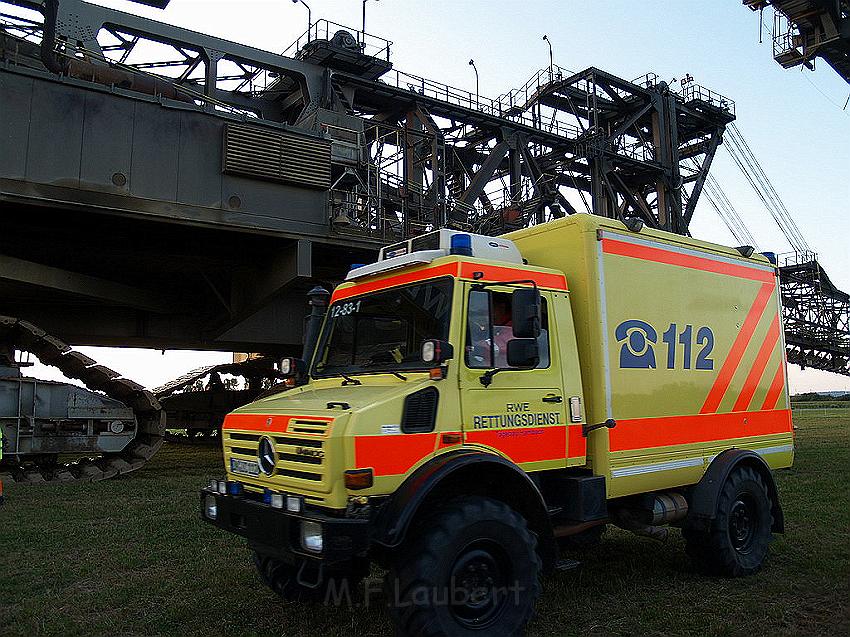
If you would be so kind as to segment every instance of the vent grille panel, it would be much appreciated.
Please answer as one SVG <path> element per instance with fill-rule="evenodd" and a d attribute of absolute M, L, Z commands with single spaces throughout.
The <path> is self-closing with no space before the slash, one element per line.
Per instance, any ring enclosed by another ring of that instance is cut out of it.
<path fill-rule="evenodd" d="M 227 173 L 295 184 L 318 189 L 329 189 L 331 181 L 331 141 L 291 133 L 275 131 L 252 126 L 229 124 L 225 128 L 223 172 Z"/>
<path fill-rule="evenodd" d="M 434 430 L 437 412 L 439 394 L 437 389 L 432 386 L 409 395 L 405 400 L 402 421 L 402 432 L 407 433 L 415 433 L 430 432 Z"/>

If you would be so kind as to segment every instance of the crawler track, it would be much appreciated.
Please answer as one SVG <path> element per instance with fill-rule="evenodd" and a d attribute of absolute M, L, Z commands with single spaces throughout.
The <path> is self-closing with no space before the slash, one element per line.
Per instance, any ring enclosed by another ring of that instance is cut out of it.
<path fill-rule="evenodd" d="M 20 463 L 16 457 L 5 458 L 0 466 L 0 476 L 5 481 L 29 484 L 38 484 L 77 481 L 87 482 L 103 480 L 138 469 L 155 454 L 163 442 L 164 426 L 164 413 L 156 397 L 143 387 L 80 353 L 74 351 L 65 343 L 26 321 L 11 317 L 0 316 L 0 342 L 34 355 L 44 364 L 57 367 L 66 377 L 81 380 L 89 390 L 101 392 L 109 397 L 122 402 L 134 411 L 137 427 L 137 435 L 122 452 L 83 458 L 74 462 L 46 467 L 26 462 Z"/>

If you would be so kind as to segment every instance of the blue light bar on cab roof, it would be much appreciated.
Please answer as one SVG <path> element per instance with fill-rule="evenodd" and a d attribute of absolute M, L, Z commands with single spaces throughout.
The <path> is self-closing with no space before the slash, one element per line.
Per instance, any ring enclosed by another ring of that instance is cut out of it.
<path fill-rule="evenodd" d="M 492 237 L 471 233 L 465 233 L 445 228 L 386 246 L 380 251 L 379 260 L 374 263 L 351 269 L 345 278 L 349 281 L 386 272 L 392 270 L 430 263 L 435 259 L 451 255 L 476 258 L 514 264 L 523 264 L 522 256 L 513 241 L 500 237 Z"/>
<path fill-rule="evenodd" d="M 469 234 L 461 233 L 456 233 L 451 236 L 450 245 L 450 254 L 454 255 L 473 256 L 472 243 L 472 238 Z"/>

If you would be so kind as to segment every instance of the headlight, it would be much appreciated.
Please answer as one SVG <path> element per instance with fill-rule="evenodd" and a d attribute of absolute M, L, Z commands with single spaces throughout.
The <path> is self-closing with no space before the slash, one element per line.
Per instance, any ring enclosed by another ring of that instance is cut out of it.
<path fill-rule="evenodd" d="M 286 507 L 287 511 L 294 513 L 300 513 L 303 507 L 303 501 L 301 497 L 293 495 L 286 496 Z"/>
<path fill-rule="evenodd" d="M 320 523 L 305 520 L 301 522 L 301 544 L 304 549 L 309 551 L 318 553 L 322 551 L 323 545 L 322 528 Z"/>
<path fill-rule="evenodd" d="M 204 513 L 207 518 L 211 520 L 217 520 L 217 504 L 215 496 L 211 495 L 206 495 L 204 503 Z"/>

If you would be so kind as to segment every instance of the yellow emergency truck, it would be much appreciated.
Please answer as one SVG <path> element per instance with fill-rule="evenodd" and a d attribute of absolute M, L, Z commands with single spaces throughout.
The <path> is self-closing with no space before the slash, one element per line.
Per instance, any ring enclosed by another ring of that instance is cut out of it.
<path fill-rule="evenodd" d="M 783 532 L 783 516 L 771 470 L 791 466 L 794 453 L 777 272 L 771 260 L 746 247 L 730 248 L 590 215 L 578 214 L 495 238 L 444 229 L 384 248 L 377 263 L 353 268 L 333 294 L 310 361 L 284 360 L 281 366 L 304 383 L 246 406 L 227 416 L 222 434 L 226 479 L 213 481 L 200 494 L 202 518 L 247 539 L 262 580 L 284 598 L 315 597 L 333 602 L 367 572 L 371 561 L 388 568 L 385 586 L 387 605 L 402 634 L 501 635 L 522 633 L 539 593 L 541 574 L 568 563 L 559 559 L 559 546 L 594 539 L 609 522 L 649 536 L 662 536 L 668 524 L 681 527 L 695 565 L 709 574 L 745 576 L 761 568 L 773 532 Z"/>

